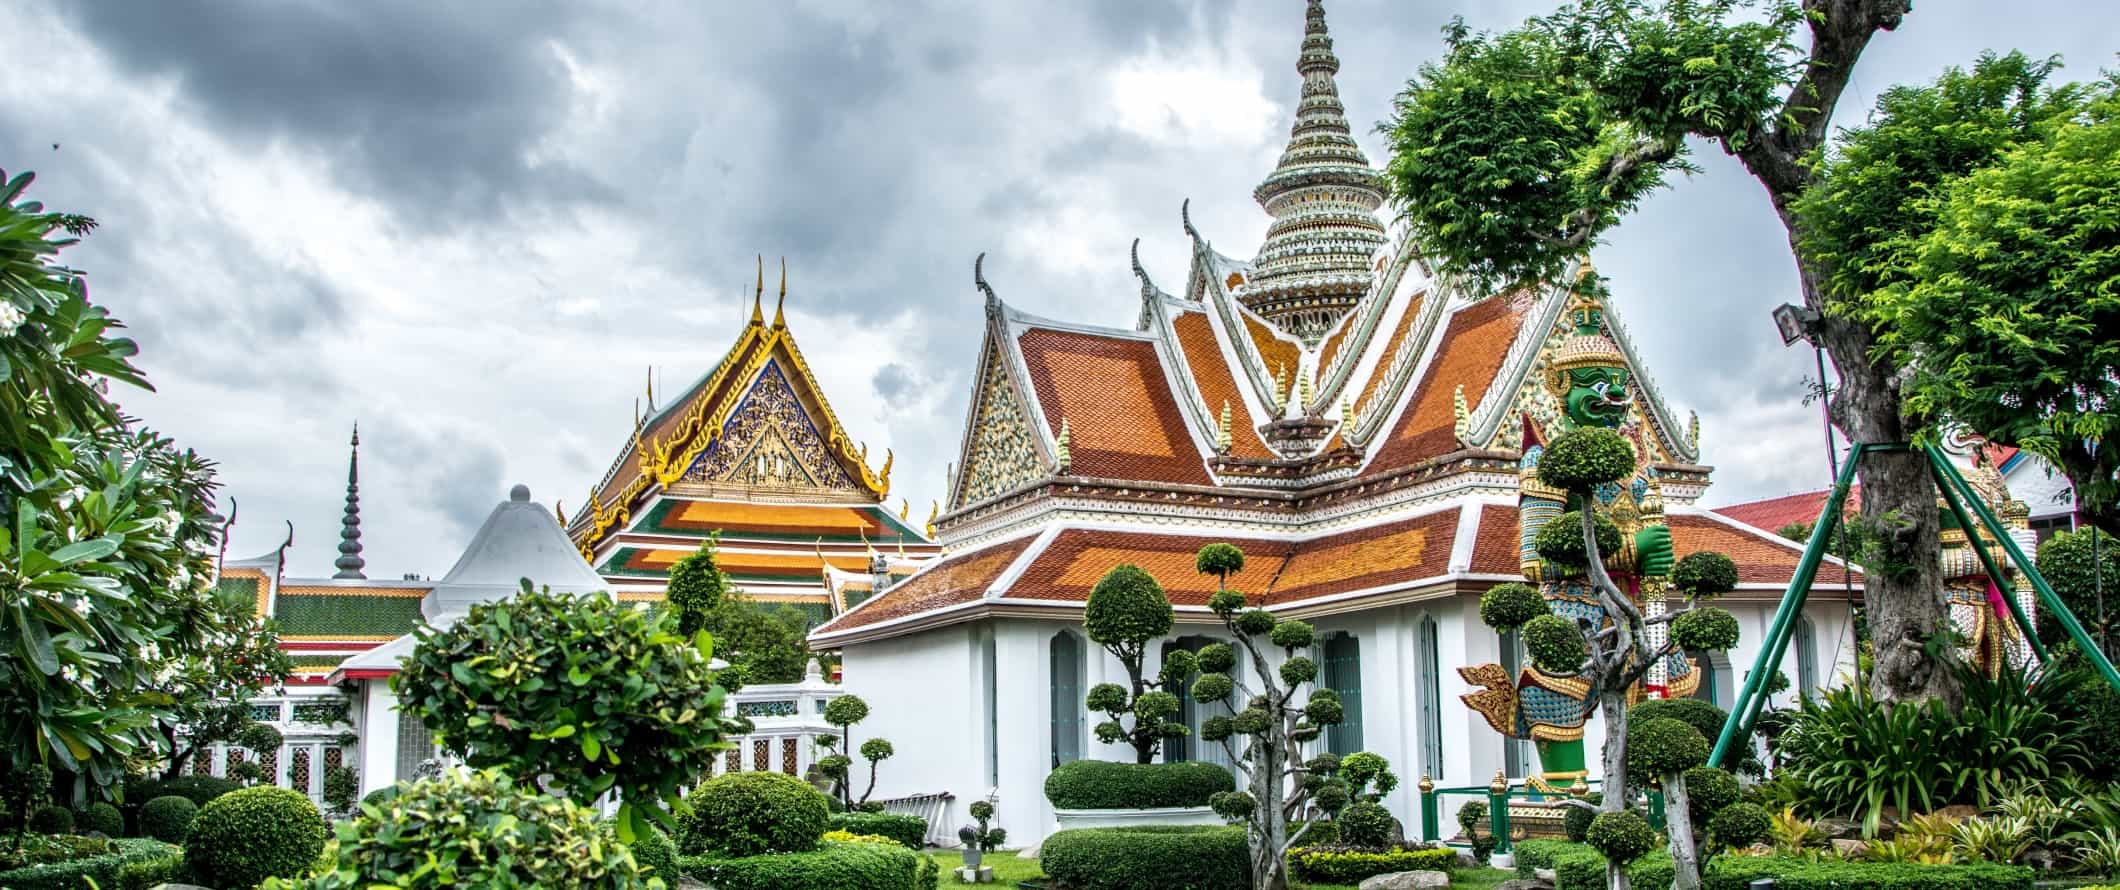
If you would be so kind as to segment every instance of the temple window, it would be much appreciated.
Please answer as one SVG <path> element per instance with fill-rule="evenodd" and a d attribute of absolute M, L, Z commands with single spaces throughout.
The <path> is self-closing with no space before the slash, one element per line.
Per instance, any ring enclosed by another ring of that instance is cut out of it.
<path fill-rule="evenodd" d="M 418 779 L 421 763 L 436 756 L 432 733 L 416 715 L 403 711 L 399 712 L 396 769 L 396 778 L 400 781 L 410 782 Z"/>
<path fill-rule="evenodd" d="M 1051 764 L 1055 767 L 1082 758 L 1083 731 L 1086 720 L 1085 705 L 1083 644 L 1078 635 L 1063 629 L 1055 634 L 1049 642 L 1049 674 L 1051 729 Z"/>
<path fill-rule="evenodd" d="M 985 759 L 988 784 L 997 786 L 999 781 L 998 710 L 997 668 L 996 644 L 990 629 L 980 639 L 980 651 L 982 682 L 982 697 L 986 719 Z"/>
<path fill-rule="evenodd" d="M 1416 643 L 1417 675 L 1415 687 L 1418 711 L 1418 725 L 1423 769 L 1431 776 L 1440 777 L 1444 775 L 1442 749 L 1442 733 L 1440 715 L 1440 676 L 1439 627 L 1433 616 L 1423 614 L 1417 628 Z"/>
<path fill-rule="evenodd" d="M 1800 700 L 1818 687 L 1817 647 L 1815 625 L 1806 615 L 1798 615 L 1792 641 L 1795 651 L 1797 666 L 1795 691 Z"/>
<path fill-rule="evenodd" d="M 1342 703 L 1345 716 L 1341 724 L 1327 727 L 1327 750 L 1342 756 L 1363 750 L 1362 693 L 1359 640 L 1351 634 L 1339 633 L 1326 638 L 1322 650 L 1320 685 L 1337 693 Z"/>

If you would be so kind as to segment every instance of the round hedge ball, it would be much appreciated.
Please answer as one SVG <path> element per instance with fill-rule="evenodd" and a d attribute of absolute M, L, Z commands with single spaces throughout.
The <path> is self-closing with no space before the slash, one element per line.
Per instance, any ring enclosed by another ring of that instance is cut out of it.
<path fill-rule="evenodd" d="M 1547 446 L 1539 459 L 1537 473 L 1542 482 L 1565 491 L 1582 492 L 1599 485 L 1625 479 L 1635 469 L 1635 452 L 1632 443 L 1615 431 L 1600 428 L 1584 427 L 1565 433 Z"/>
<path fill-rule="evenodd" d="M 1739 802 L 1728 806 L 1715 813 L 1708 823 L 1708 835 L 1713 842 L 1727 848 L 1738 849 L 1749 847 L 1766 839 L 1772 828 L 1771 818 L 1763 807 L 1749 802 Z"/>
<path fill-rule="evenodd" d="M 28 824 L 31 831 L 41 834 L 54 835 L 64 835 L 73 833 L 75 820 L 72 811 L 62 806 L 54 805 L 44 805 L 33 811 Z"/>
<path fill-rule="evenodd" d="M 1559 567 L 1579 570 L 1587 566 L 1588 558 L 1584 545 L 1581 523 L 1582 519 L 1579 511 L 1568 511 L 1557 516 L 1541 527 L 1534 541 L 1535 550 L 1541 558 Z M 1597 542 L 1601 555 L 1608 556 L 1619 551 L 1624 543 L 1617 525 L 1602 514 L 1595 514 Z"/>
<path fill-rule="evenodd" d="M 1545 673 L 1562 676 L 1574 676 L 1582 670 L 1587 654 L 1587 644 L 1575 626 L 1566 619 L 1549 613 L 1529 620 L 1521 627 L 1520 634 L 1534 665 Z"/>
<path fill-rule="evenodd" d="M 1208 603 L 1210 610 L 1220 616 L 1226 617 L 1244 608 L 1246 601 L 1244 594 L 1234 590 L 1219 590 L 1210 596 Z"/>
<path fill-rule="evenodd" d="M 1708 741 L 1694 727 L 1676 718 L 1662 717 L 1629 727 L 1626 751 L 1626 764 L 1629 771 L 1638 775 L 1659 777 L 1680 774 L 1705 764 L 1710 753 Z"/>
<path fill-rule="evenodd" d="M 1164 589 L 1148 572 L 1132 564 L 1121 564 L 1108 571 L 1093 588 L 1084 607 L 1084 630 L 1092 641 L 1105 645 L 1142 642 L 1163 636 L 1172 628 L 1174 619 L 1172 608 Z"/>
<path fill-rule="evenodd" d="M 1513 629 L 1536 617 L 1550 612 L 1550 608 L 1536 589 L 1526 584 L 1511 582 L 1498 585 L 1485 592 L 1481 597 L 1479 606 L 1481 619 L 1488 626 L 1497 630 Z"/>
<path fill-rule="evenodd" d="M 1572 806 L 1567 808 L 1563 822 L 1564 831 L 1568 840 L 1575 843 L 1585 843 L 1590 823 L 1599 812 Z M 1587 803 L 1596 804 L 1602 803 L 1602 794 L 1598 792 L 1591 792 L 1583 798 Z"/>
<path fill-rule="evenodd" d="M 1737 566 L 1731 558 L 1722 553 L 1714 551 L 1698 551 L 1681 558 L 1672 569 L 1671 579 L 1674 586 L 1682 592 L 1696 599 L 1711 598 L 1733 590 L 1739 581 Z"/>
<path fill-rule="evenodd" d="M 1234 682 L 1227 674 L 1217 673 L 1207 673 L 1201 675 L 1193 684 L 1190 691 L 1194 701 L 1203 702 L 1221 702 L 1234 692 Z"/>
<path fill-rule="evenodd" d="M 1279 670 L 1279 674 L 1284 683 L 1290 686 L 1296 686 L 1315 680 L 1320 670 L 1316 662 L 1305 656 L 1293 656 L 1283 663 Z"/>
<path fill-rule="evenodd" d="M 1670 638 L 1682 649 L 1689 652 L 1724 651 L 1733 648 L 1739 641 L 1740 631 L 1737 619 L 1728 611 L 1713 607 L 1703 607 L 1680 615 L 1670 623 Z"/>
<path fill-rule="evenodd" d="M 76 813 L 75 820 L 77 830 L 85 834 L 92 832 L 101 834 L 109 838 L 121 837 L 124 832 L 124 819 L 117 807 L 107 802 L 98 801 Z"/>
<path fill-rule="evenodd" d="M 1200 648 L 1196 658 L 1196 666 L 1201 672 L 1218 673 L 1227 673 L 1237 664 L 1233 647 L 1225 643 L 1214 643 Z"/>
<path fill-rule="evenodd" d="M 1641 815 L 1631 810 L 1601 812 L 1592 821 L 1586 833 L 1586 842 L 1610 861 L 1624 866 L 1657 847 L 1657 835 Z"/>
<path fill-rule="evenodd" d="M 827 722 L 836 726 L 847 726 L 859 723 L 869 715 L 869 709 L 864 700 L 855 695 L 845 694 L 836 697 L 827 702 L 824 715 Z"/>
<path fill-rule="evenodd" d="M 1212 794 L 1209 799 L 1209 805 L 1212 810 L 1226 819 L 1233 821 L 1248 819 L 1256 810 L 1257 802 L 1250 794 L 1239 791 L 1219 791 Z"/>
<path fill-rule="evenodd" d="M 302 792 L 262 785 L 227 793 L 197 810 L 185 843 L 185 860 L 204 885 L 219 887 L 254 887 L 269 877 L 295 878 L 304 874 L 317 860 L 327 840 L 328 828 L 316 806 Z"/>
<path fill-rule="evenodd" d="M 1246 558 L 1241 549 L 1230 543 L 1214 543 L 1203 547 L 1196 553 L 1196 571 L 1202 574 L 1224 576 L 1241 572 Z"/>
<path fill-rule="evenodd" d="M 829 810 L 824 794 L 796 777 L 774 772 L 751 771 L 725 774 L 706 781 L 686 798 L 695 814 L 684 826 L 679 848 L 688 854 L 740 857 L 774 853 L 806 852 L 817 848 L 820 838 L 829 827 Z"/>
<path fill-rule="evenodd" d="M 136 818 L 140 833 L 146 837 L 172 844 L 183 844 L 199 807 L 188 798 L 176 795 L 167 795 L 152 799 L 143 805 Z"/>
<path fill-rule="evenodd" d="M 1389 811 L 1380 804 L 1364 801 L 1352 804 L 1342 810 L 1336 820 L 1340 842 L 1352 846 L 1374 849 L 1380 849 L 1389 845 L 1395 822 Z"/>
<path fill-rule="evenodd" d="M 1279 621 L 1271 628 L 1270 639 L 1274 645 L 1286 648 L 1304 648 L 1312 645 L 1315 640 L 1315 631 L 1311 624 L 1298 620 Z"/>
<path fill-rule="evenodd" d="M 675 887 L 678 879 L 678 856 L 676 847 L 671 838 L 659 829 L 652 828 L 643 836 L 637 836 L 630 849 L 638 865 L 649 875 L 664 878 L 669 886 Z"/>
<path fill-rule="evenodd" d="M 1237 614 L 1233 623 L 1238 631 L 1248 636 L 1256 637 L 1270 635 L 1278 621 L 1273 615 L 1260 608 L 1253 608 Z"/>
<path fill-rule="evenodd" d="M 1734 775 L 1723 769 L 1703 766 L 1687 770 L 1684 775 L 1689 807 L 1689 814 L 1696 825 L 1705 824 L 1712 815 L 1737 802 L 1741 796 L 1741 787 Z"/>

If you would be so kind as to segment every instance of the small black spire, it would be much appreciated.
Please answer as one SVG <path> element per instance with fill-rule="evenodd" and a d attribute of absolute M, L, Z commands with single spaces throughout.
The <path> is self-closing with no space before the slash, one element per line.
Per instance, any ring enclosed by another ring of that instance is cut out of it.
<path fill-rule="evenodd" d="M 358 428 L 356 423 L 352 433 L 346 503 L 342 520 L 341 542 L 338 547 L 340 555 L 333 564 L 339 570 L 332 577 L 342 579 L 366 579 L 362 571 L 366 563 L 361 556 L 359 496 L 358 489 Z"/>

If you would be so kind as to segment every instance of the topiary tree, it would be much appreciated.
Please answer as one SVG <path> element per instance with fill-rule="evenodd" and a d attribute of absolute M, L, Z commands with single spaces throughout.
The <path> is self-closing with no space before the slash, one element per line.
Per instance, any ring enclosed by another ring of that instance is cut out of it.
<path fill-rule="evenodd" d="M 76 813 L 74 821 L 78 831 L 85 833 L 97 833 L 109 838 L 116 838 L 124 835 L 124 819 L 117 807 L 107 802 L 99 801 L 82 808 Z"/>
<path fill-rule="evenodd" d="M 1681 720 L 1667 717 L 1649 720 L 1629 729 L 1628 768 L 1633 774 L 1657 777 L 1662 783 L 1668 844 L 1676 866 L 1673 890 L 1694 890 L 1699 887 L 1700 864 L 1691 804 L 1685 779 L 1688 772 L 1705 764 L 1709 755 L 1709 744 L 1699 731 Z"/>
<path fill-rule="evenodd" d="M 869 716 L 869 708 L 864 700 L 851 694 L 843 694 L 828 701 L 824 714 L 827 723 L 839 728 L 841 734 L 838 744 L 840 752 L 853 751 L 849 728 Z M 853 804 L 850 794 L 850 782 L 849 769 L 853 760 L 845 753 L 835 753 L 820 762 L 824 773 L 835 781 L 836 796 L 844 808 L 851 809 Z"/>
<path fill-rule="evenodd" d="M 1489 627 L 1501 630 L 1519 627 L 1540 616 L 1550 614 L 1550 608 L 1536 588 L 1516 581 L 1493 586 L 1481 596 L 1479 605 L 1480 617 Z M 1549 523 L 1549 527 L 1561 523 Z"/>
<path fill-rule="evenodd" d="M 326 805 L 336 814 L 350 814 L 354 811 L 358 790 L 358 775 L 352 768 L 342 765 L 326 767 L 323 776 L 323 798 Z"/>
<path fill-rule="evenodd" d="M 881 738 L 870 738 L 862 743 L 859 750 L 862 757 L 870 763 L 870 775 L 868 784 L 858 804 L 867 805 L 875 787 L 879 761 L 890 758 L 895 753 L 892 745 L 888 740 Z"/>
<path fill-rule="evenodd" d="M 607 594 L 573 597 L 532 590 L 526 578 L 517 597 L 473 606 L 466 617 L 445 629 L 418 628 L 418 644 L 392 682 L 404 711 L 415 715 L 472 767 L 502 769 L 518 780 L 583 801 L 618 792 L 620 838 L 629 841 L 652 822 L 675 825 L 663 805 L 681 806 L 684 787 L 710 768 L 736 724 L 724 714 L 724 692 L 710 667 L 712 640 L 704 632 L 688 638 L 675 634 L 669 616 L 621 604 Z"/>
<path fill-rule="evenodd" d="M 684 854 L 738 857 L 775 853 L 798 853 L 816 849 L 830 822 L 827 798 L 813 787 L 792 776 L 771 772 L 752 771 L 723 774 L 703 783 L 687 797 L 693 813 L 684 822 L 677 840 Z"/>
<path fill-rule="evenodd" d="M 55 804 L 49 804 L 36 808 L 29 820 L 29 829 L 36 833 L 48 835 L 64 835 L 73 833 L 75 826 L 75 820 L 73 812 L 65 807 Z"/>
<path fill-rule="evenodd" d="M 1184 725 L 1170 720 L 1180 712 L 1180 700 L 1169 691 L 1180 687 L 1196 670 L 1192 653 L 1175 649 L 1168 653 L 1155 680 L 1144 675 L 1148 644 L 1168 633 L 1174 624 L 1173 609 L 1161 585 L 1147 572 L 1129 563 L 1111 568 L 1093 588 L 1084 609 L 1085 634 L 1111 654 L 1126 668 L 1130 686 L 1104 683 L 1093 686 L 1085 698 L 1087 708 L 1110 716 L 1094 728 L 1098 740 L 1107 744 L 1126 743 L 1134 748 L 1138 764 L 1152 763 L 1164 739 L 1182 736 L 1189 732 Z"/>
<path fill-rule="evenodd" d="M 1586 842 L 1605 857 L 1609 867 L 1615 867 L 1624 872 L 1625 867 L 1654 848 L 1657 838 L 1655 830 L 1634 810 L 1614 810 L 1599 813 L 1592 821 L 1586 833 Z"/>
<path fill-rule="evenodd" d="M 500 771 L 454 769 L 405 787 L 401 793 L 368 809 L 341 830 L 336 855 L 329 868 L 302 880 L 267 880 L 262 890 L 364 890 L 375 887 L 433 890 L 473 887 L 501 890 L 566 887 L 588 890 L 645 890 L 653 886 L 632 847 L 607 841 L 592 809 L 562 797 L 543 794 Z M 649 827 L 636 844 L 651 844 L 659 835 Z M 214 886 L 247 887 L 251 884 L 222 883 Z"/>
<path fill-rule="evenodd" d="M 199 808 L 189 799 L 181 796 L 167 795 L 147 801 L 142 807 L 137 818 L 138 829 L 142 835 L 167 843 L 182 844 L 188 835 L 190 826 Z"/>
<path fill-rule="evenodd" d="M 1772 817 L 1758 804 L 1740 801 L 1720 809 L 1707 823 L 1709 837 L 1714 844 L 1724 849 L 1744 849 L 1764 841 L 1772 831 Z"/>
<path fill-rule="evenodd" d="M 1194 701 L 1232 703 L 1235 716 L 1215 716 L 1202 723 L 1201 738 L 1222 744 L 1231 761 L 1246 773 L 1248 791 L 1219 792 L 1209 803 L 1220 816 L 1245 826 L 1254 890 L 1280 890 L 1288 885 L 1286 853 L 1311 827 L 1307 824 L 1291 836 L 1288 822 L 1308 804 L 1321 785 L 1310 780 L 1310 762 L 1303 757 L 1303 745 L 1343 719 L 1345 710 L 1334 691 L 1313 687 L 1305 701 L 1296 702 L 1301 689 L 1314 682 L 1320 669 L 1314 659 L 1297 653 L 1315 643 L 1315 630 L 1306 622 L 1279 619 L 1260 608 L 1246 608 L 1245 596 L 1227 587 L 1228 576 L 1242 570 L 1243 552 L 1231 544 L 1211 544 L 1199 551 L 1195 568 L 1217 577 L 1217 589 L 1208 602 L 1246 656 L 1251 669 L 1247 683 L 1236 681 L 1237 648 L 1220 642 L 1201 649 L 1196 664 L 1203 673 L 1190 687 Z M 1351 803 L 1339 816 L 1343 840 L 1349 815 L 1372 802 Z M 1277 670 L 1269 661 L 1267 653 L 1278 648 L 1283 657 Z"/>
<path fill-rule="evenodd" d="M 709 614 L 719 606 L 728 590 L 726 575 L 718 569 L 717 558 L 718 532 L 702 540 L 697 551 L 677 561 L 670 570 L 664 598 L 675 615 L 678 634 L 688 637 L 706 627 Z"/>
<path fill-rule="evenodd" d="M 329 832 L 316 806 L 301 792 L 268 786 L 240 789 L 217 798 L 200 808 L 191 824 L 185 844 L 185 862 L 204 885 L 216 887 L 252 888 L 269 878 L 294 878 L 304 874 L 321 854 Z"/>
<path fill-rule="evenodd" d="M 1346 806 L 1335 820 L 1340 843 L 1361 848 L 1380 850 L 1390 846 L 1395 820 L 1387 809 L 1380 804 L 1369 801 L 1359 801 Z"/>
<path fill-rule="evenodd" d="M 970 804 L 969 813 L 977 824 L 963 826 L 959 831 L 959 838 L 968 850 L 976 850 L 981 853 L 992 852 L 1005 842 L 1007 834 L 1005 829 L 988 826 L 995 815 L 995 807 L 990 801 L 978 800 Z"/>

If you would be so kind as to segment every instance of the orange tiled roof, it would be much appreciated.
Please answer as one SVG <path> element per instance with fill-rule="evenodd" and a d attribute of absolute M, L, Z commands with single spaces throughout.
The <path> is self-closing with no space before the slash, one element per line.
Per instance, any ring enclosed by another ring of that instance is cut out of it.
<path fill-rule="evenodd" d="M 1414 295 L 1409 301 L 1403 313 L 1386 342 L 1380 359 L 1364 385 L 1360 396 L 1354 403 L 1358 412 L 1365 414 L 1372 410 L 1370 403 L 1386 375 L 1386 369 L 1392 356 L 1396 354 L 1406 336 L 1411 332 L 1421 312 L 1426 293 L 1422 292 Z"/>
<path fill-rule="evenodd" d="M 1256 426 L 1242 397 L 1233 370 L 1225 360 L 1210 320 L 1205 312 L 1189 312 L 1179 313 L 1172 323 L 1180 347 L 1208 415 L 1219 423 L 1221 405 L 1229 404 L 1231 415 L 1231 455 L 1248 458 L 1271 458 L 1275 456 L 1258 436 Z"/>
<path fill-rule="evenodd" d="M 856 608 L 817 628 L 814 632 L 843 631 L 867 626 L 910 615 L 974 601 L 982 598 L 986 591 L 1032 542 L 1036 536 L 1027 536 L 1016 540 L 976 551 L 946 558 Z"/>
<path fill-rule="evenodd" d="M 1356 313 L 1350 312 L 1337 326 L 1331 335 L 1326 338 L 1320 348 L 1317 368 L 1321 376 L 1332 369 L 1334 360 L 1345 340 L 1349 331 L 1355 324 Z"/>
<path fill-rule="evenodd" d="M 734 575 L 785 576 L 793 578 L 816 579 L 821 561 L 816 553 L 797 551 L 774 553 L 745 552 L 722 549 L 716 553 L 716 564 L 723 572 Z M 643 549 L 634 550 L 624 562 L 623 569 L 662 573 L 669 571 L 675 563 L 698 552 L 694 549 Z M 842 570 L 867 572 L 869 563 L 863 556 L 833 555 L 824 557 L 824 562 Z"/>
<path fill-rule="evenodd" d="M 1103 478 L 1211 485 L 1198 448 L 1186 429 L 1153 343 L 1146 341 L 1034 327 L 1019 336 L 1019 349 L 1052 435 L 1057 435 L 1064 417 L 1070 430 L 1071 474 Z"/>
<path fill-rule="evenodd" d="M 1681 555 L 1703 550 L 1717 550 L 1731 557 L 1737 563 L 1741 583 L 1787 585 L 1801 559 L 1800 546 L 1777 537 L 1752 534 L 1705 516 L 1678 513 L 1666 518 L 1673 535 L 1675 551 Z M 1830 562 L 1822 562 L 1813 581 L 1814 587 L 1839 586 L 1847 579 L 1858 585 L 1863 582 L 1860 570 L 1851 573 L 1843 566 Z"/>
<path fill-rule="evenodd" d="M 1516 508 L 1489 504 L 1482 506 L 1470 569 L 1473 573 L 1517 575 L 1521 570 L 1521 548 Z"/>
<path fill-rule="evenodd" d="M 1524 314 L 1504 298 L 1492 298 L 1463 307 L 1453 313 L 1436 352 L 1419 383 L 1412 400 L 1367 470 L 1372 474 L 1399 468 L 1455 450 L 1454 392 L 1462 384 L 1468 406 L 1476 408 L 1489 389 L 1524 320 Z"/>
<path fill-rule="evenodd" d="M 1817 520 L 1830 493 L 1828 488 L 1779 497 L 1713 508 L 1717 513 L 1742 523 L 1769 531 L 1776 531 L 1792 523 L 1811 523 Z M 1854 485 L 1843 508 L 1850 514 L 1860 509 L 1860 485 Z"/>
<path fill-rule="evenodd" d="M 1249 335 L 1262 361 L 1263 367 L 1269 378 L 1277 380 L 1284 369 L 1289 376 L 1291 389 L 1294 377 L 1299 371 L 1300 348 L 1294 343 L 1281 339 L 1267 326 L 1248 314 L 1239 311 Z"/>

